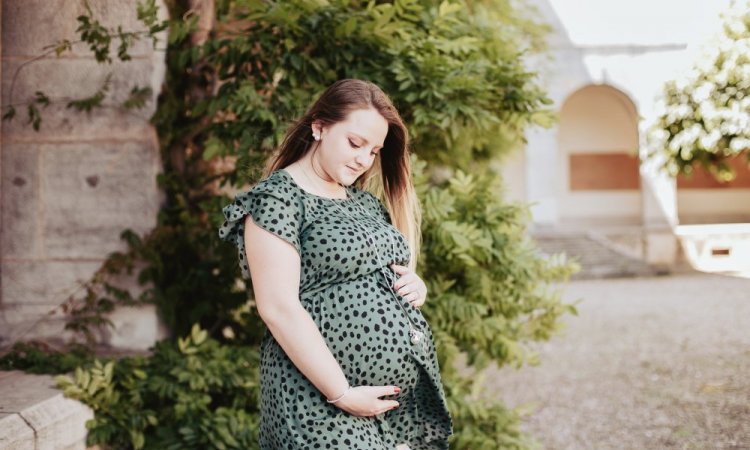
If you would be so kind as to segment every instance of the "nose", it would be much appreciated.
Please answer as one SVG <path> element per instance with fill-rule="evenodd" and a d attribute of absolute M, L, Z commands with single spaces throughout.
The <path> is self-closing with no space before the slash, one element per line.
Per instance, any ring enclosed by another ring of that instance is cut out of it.
<path fill-rule="evenodd" d="M 366 148 L 362 148 L 363 151 L 358 153 L 356 157 L 355 156 L 355 161 L 360 165 L 364 167 L 367 167 L 370 163 L 371 154 L 370 156 L 370 150 Z"/>

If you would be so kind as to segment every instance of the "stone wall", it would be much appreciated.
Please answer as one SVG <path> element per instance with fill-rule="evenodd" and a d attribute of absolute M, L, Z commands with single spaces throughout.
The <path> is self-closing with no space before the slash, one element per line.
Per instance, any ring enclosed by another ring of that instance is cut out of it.
<path fill-rule="evenodd" d="M 82 0 L 0 0 L 2 4 L 2 105 L 18 104 L 16 119 L 2 122 L 2 139 L 0 143 L 2 184 L 2 226 L 0 288 L 0 348 L 18 339 L 41 338 L 67 339 L 68 334 L 63 332 L 64 316 L 59 306 L 69 297 L 83 294 L 80 286 L 98 269 L 108 253 L 127 248 L 118 236 L 127 227 L 142 235 L 155 225 L 157 212 L 162 199 L 155 179 L 161 168 L 157 137 L 148 120 L 154 112 L 165 70 L 164 51 L 152 49 L 151 41 L 143 40 L 131 49 L 132 61 L 119 62 L 116 57 L 117 39 L 113 44 L 113 64 L 98 64 L 87 47 L 79 43 L 61 57 L 45 53 L 43 47 L 63 39 L 78 40 L 76 17 L 85 12 Z M 164 332 L 151 309 L 117 311 L 112 318 L 118 327 L 102 339 L 115 346 L 136 349 L 147 347 Z M 96 16 L 108 26 L 122 25 L 125 31 L 144 29 L 136 17 L 136 0 L 94 0 L 89 2 Z M 91 95 L 101 86 L 109 72 L 112 76 L 106 107 L 95 109 L 90 115 L 66 108 L 66 100 Z M 37 90 L 44 91 L 54 102 L 42 111 L 41 129 L 36 132 L 26 120 L 25 105 Z M 151 86 L 153 95 L 145 108 L 128 112 L 117 106 L 135 86 Z M 134 280 L 121 280 L 124 286 L 136 288 Z"/>

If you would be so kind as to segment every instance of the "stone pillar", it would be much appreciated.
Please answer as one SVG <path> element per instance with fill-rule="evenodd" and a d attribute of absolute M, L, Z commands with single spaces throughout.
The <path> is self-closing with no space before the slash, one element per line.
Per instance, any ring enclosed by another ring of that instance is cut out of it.
<path fill-rule="evenodd" d="M 645 254 L 646 262 L 656 267 L 667 268 L 674 267 L 677 262 L 679 252 L 678 248 L 679 242 L 675 235 L 675 228 L 678 223 L 676 193 L 676 183 L 674 178 L 663 172 L 658 168 L 662 161 L 658 159 L 645 159 L 646 145 L 642 138 L 641 174 L 643 217 L 643 224 L 645 240 Z"/>
<path fill-rule="evenodd" d="M 113 64 L 98 64 L 86 46 L 78 44 L 60 57 L 45 53 L 43 47 L 63 39 L 76 40 L 77 16 L 85 13 L 83 3 L 63 0 L 2 0 L 2 104 L 18 104 L 16 119 L 2 123 L 1 159 L 2 177 L 2 252 L 0 284 L 0 348 L 19 339 L 39 338 L 62 339 L 69 337 L 63 330 L 64 318 L 60 306 L 71 296 L 77 298 L 83 294 L 80 284 L 88 280 L 110 252 L 125 250 L 126 246 L 118 236 L 127 227 L 142 235 L 155 226 L 157 213 L 162 199 L 155 179 L 161 167 L 157 136 L 148 121 L 154 112 L 165 70 L 164 52 L 153 49 L 151 41 L 143 40 L 131 48 L 132 61 L 120 62 L 116 57 L 117 39 L 113 44 Z M 118 326 L 105 341 L 127 348 L 146 348 L 164 333 L 152 309 L 137 311 L 118 311 L 111 317 Z M 90 2 L 95 15 L 107 26 L 121 25 L 125 31 L 145 29 L 136 16 L 137 0 L 109 0 L 105 2 Z M 90 96 L 99 89 L 108 73 L 113 73 L 105 106 L 87 114 L 66 108 L 66 99 Z M 27 123 L 25 105 L 38 89 L 47 94 L 54 103 L 42 110 L 41 128 L 37 132 Z M 135 86 L 152 88 L 153 94 L 144 109 L 126 111 L 118 106 Z M 137 288 L 135 280 L 124 280 L 122 286 Z M 164 35 L 160 47 L 166 47 Z"/>
<path fill-rule="evenodd" d="M 559 156 L 556 135 L 558 129 L 556 126 L 550 129 L 535 127 L 527 132 L 527 145 L 525 150 L 526 166 L 526 199 L 530 204 L 535 227 L 552 227 L 559 222 L 558 198 L 559 184 Z"/>
<path fill-rule="evenodd" d="M 4 8 L 4 0 L 0 0 L 0 55 L 4 54 L 3 50 L 2 39 L 4 27 L 3 15 L 2 12 Z M 0 212 L 0 254 L 1 256 L 3 251 L 2 238 L 3 233 L 2 226 L 2 218 Z M 3 283 L 2 282 L 2 268 L 0 265 L 0 308 L 2 308 L 2 295 L 1 297 Z M 0 94 L 0 117 L 3 113 L 5 104 L 3 96 Z M 3 191 L 2 184 L 0 184 L 0 209 L 5 204 L 3 200 Z M 2 155 L 2 131 L 0 128 L 0 155 Z M 0 79 L 1 81 L 3 72 L 2 67 L 2 59 L 0 56 Z M 0 174 L 3 173 L 2 157 L 0 157 Z M 0 342 L 3 340 L 0 337 Z"/>

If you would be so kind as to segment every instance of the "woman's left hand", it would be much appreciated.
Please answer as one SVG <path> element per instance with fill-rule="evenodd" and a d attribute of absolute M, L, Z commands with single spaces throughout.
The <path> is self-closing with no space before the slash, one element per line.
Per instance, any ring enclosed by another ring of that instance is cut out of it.
<path fill-rule="evenodd" d="M 404 266 L 392 264 L 391 267 L 395 273 L 399 275 L 398 280 L 394 283 L 393 287 L 399 295 L 406 299 L 413 307 L 418 308 L 426 302 L 427 288 L 424 282 L 415 272 Z"/>

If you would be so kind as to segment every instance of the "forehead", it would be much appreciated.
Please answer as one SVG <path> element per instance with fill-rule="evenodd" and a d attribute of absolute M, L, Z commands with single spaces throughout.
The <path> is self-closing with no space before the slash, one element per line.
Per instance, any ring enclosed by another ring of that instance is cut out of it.
<path fill-rule="evenodd" d="M 342 122 L 338 123 L 344 131 L 354 133 L 366 139 L 369 143 L 377 145 L 382 145 L 388 131 L 388 123 L 377 110 L 371 108 L 369 109 L 359 109 L 351 111 Z"/>

